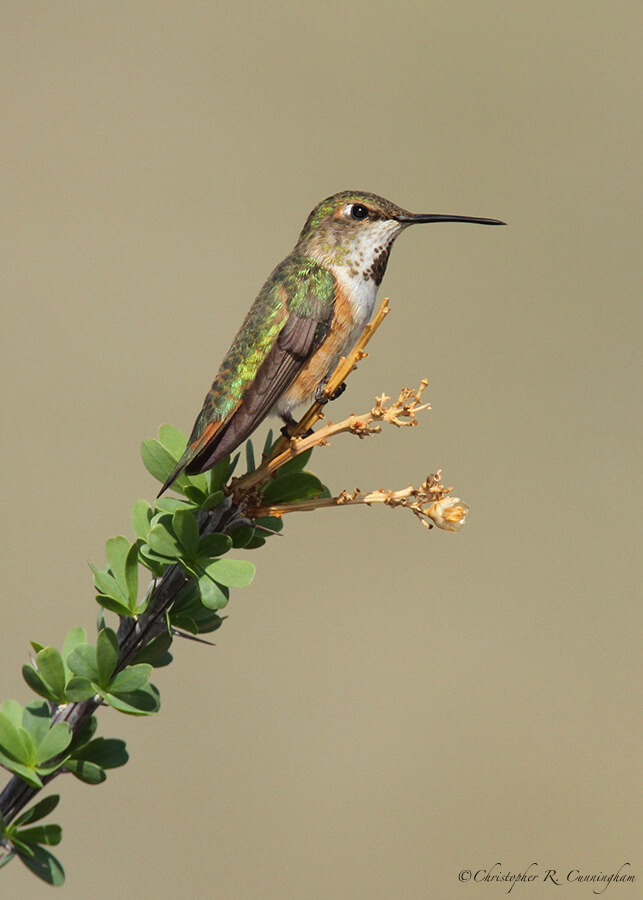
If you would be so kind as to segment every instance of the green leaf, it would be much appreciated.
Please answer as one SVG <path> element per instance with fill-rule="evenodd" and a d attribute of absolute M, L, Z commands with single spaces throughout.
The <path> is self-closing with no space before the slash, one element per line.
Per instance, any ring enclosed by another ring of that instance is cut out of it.
<path fill-rule="evenodd" d="M 124 589 L 118 583 L 115 577 L 104 570 L 99 570 L 90 562 L 89 564 L 94 574 L 94 583 L 98 592 L 114 599 L 121 603 L 127 607 L 128 603 L 128 597 Z"/>
<path fill-rule="evenodd" d="M 0 764 L 16 774 L 33 787 L 42 788 L 43 784 L 40 778 L 31 765 L 27 765 L 14 761 L 0 752 Z"/>
<path fill-rule="evenodd" d="M 200 595 L 198 583 L 191 581 L 183 588 L 168 615 L 168 619 L 171 625 L 191 632 L 195 634 L 213 630 L 219 626 L 222 620 L 214 611 L 204 606 Z M 220 587 L 227 598 L 229 590 Z"/>
<path fill-rule="evenodd" d="M 175 468 L 178 458 L 175 456 L 158 441 L 154 439 L 148 439 L 142 442 L 141 449 L 141 454 L 143 462 L 146 468 L 154 478 L 163 483 L 165 482 Z"/>
<path fill-rule="evenodd" d="M 191 633 L 198 634 L 206 634 L 218 630 L 223 623 L 225 617 L 219 616 L 216 611 L 211 610 L 201 604 L 200 609 L 190 617 L 195 630 Z M 178 622 L 176 627 L 182 627 Z M 188 627 L 184 630 L 190 630 Z"/>
<path fill-rule="evenodd" d="M 178 563 L 184 571 L 189 578 L 194 579 L 198 579 L 199 575 L 196 566 L 192 563 L 188 564 L 184 559 L 180 559 Z"/>
<path fill-rule="evenodd" d="M 96 692 L 93 686 L 93 681 L 85 677 L 72 677 L 69 681 L 66 687 L 66 697 L 71 702 L 81 702 L 88 699 L 93 696 Z"/>
<path fill-rule="evenodd" d="M 77 645 L 67 658 L 67 664 L 70 670 L 74 674 L 93 681 L 98 681 L 98 673 L 96 649 L 92 644 L 83 642 Z"/>
<path fill-rule="evenodd" d="M 225 558 L 221 558 L 215 560 L 205 567 L 205 571 L 211 578 L 220 584 L 229 587 L 243 587 L 247 586 L 252 582 L 255 572 L 255 567 L 252 562 L 245 560 L 233 560 Z"/>
<path fill-rule="evenodd" d="M 30 735 L 36 748 L 39 745 L 50 728 L 51 722 L 51 715 L 49 705 L 45 700 L 41 701 L 34 701 L 26 705 L 24 712 L 22 725 Z"/>
<path fill-rule="evenodd" d="M 44 682 L 32 666 L 25 663 L 22 667 L 22 674 L 24 679 L 27 684 L 34 692 L 47 699 L 56 702 L 56 698 L 50 688 Z"/>
<path fill-rule="evenodd" d="M 138 543 L 131 544 L 123 535 L 109 539 L 106 543 L 106 556 L 115 579 L 120 589 L 122 596 L 117 595 L 109 591 L 102 591 L 120 602 L 124 599 L 130 610 L 135 609 L 138 587 Z"/>
<path fill-rule="evenodd" d="M 105 781 L 107 776 L 103 768 L 94 762 L 73 758 L 65 761 L 64 769 L 70 772 L 80 780 L 88 784 L 99 784 Z"/>
<path fill-rule="evenodd" d="M 16 848 L 18 856 L 25 866 L 34 874 L 42 880 L 53 886 L 59 886 L 63 884 L 65 879 L 64 869 L 57 858 L 47 850 L 35 844 L 32 853 L 30 854 L 21 848 Z"/>
<path fill-rule="evenodd" d="M 273 444 L 273 432 L 270 428 L 266 436 L 262 453 L 264 457 L 268 456 L 272 448 Z"/>
<path fill-rule="evenodd" d="M 123 536 L 119 536 L 110 538 L 106 541 L 105 550 L 107 560 L 114 576 L 121 587 L 124 587 L 125 581 L 125 563 L 130 547 L 129 541 Z"/>
<path fill-rule="evenodd" d="M 120 616 L 127 617 L 132 617 L 136 613 L 129 606 L 122 602 L 102 594 L 97 594 L 95 599 L 102 607 L 115 613 Z"/>
<path fill-rule="evenodd" d="M 34 856 L 34 849 L 36 845 L 31 845 L 27 843 L 20 841 L 19 837 L 17 837 L 17 831 L 10 835 L 10 840 L 15 850 L 22 850 L 30 857 Z"/>
<path fill-rule="evenodd" d="M 136 655 L 133 660 L 134 664 L 148 663 L 155 667 L 161 667 L 167 665 L 172 661 L 172 657 L 168 650 L 172 643 L 172 635 L 168 632 L 162 632 L 147 643 Z"/>
<path fill-rule="evenodd" d="M 252 526 L 242 525 L 231 534 L 233 548 L 243 548 L 247 546 L 255 535 L 255 528 Z"/>
<path fill-rule="evenodd" d="M 19 763 L 29 766 L 31 762 L 30 756 L 26 750 L 24 741 L 22 740 L 17 728 L 4 712 L 0 712 L 0 750 L 3 754 Z"/>
<path fill-rule="evenodd" d="M 15 819 L 13 826 L 19 826 L 40 820 L 52 812 L 57 806 L 60 799 L 60 795 L 53 794 L 44 798 Z"/>
<path fill-rule="evenodd" d="M 226 457 L 220 461 L 208 472 L 209 480 L 209 493 L 219 492 L 227 480 L 230 463 L 230 457 Z"/>
<path fill-rule="evenodd" d="M 118 661 L 119 647 L 119 642 L 116 634 L 112 629 L 106 628 L 99 632 L 97 640 L 96 651 L 97 668 L 98 676 L 97 681 L 101 686 L 105 686 L 109 685 L 114 670 Z"/>
<path fill-rule="evenodd" d="M 312 455 L 312 448 L 311 448 L 283 464 L 277 471 L 276 477 L 279 478 L 287 474 L 295 472 L 301 472 L 306 466 Z"/>
<path fill-rule="evenodd" d="M 131 515 L 131 520 L 133 531 L 136 537 L 141 540 L 146 541 L 150 525 L 150 521 L 152 517 L 152 508 L 147 501 L 140 499 L 133 505 Z"/>
<path fill-rule="evenodd" d="M 148 664 L 137 664 L 128 666 L 117 674 L 110 685 L 110 692 L 117 694 L 126 693 L 138 690 L 146 683 L 152 671 L 152 666 Z"/>
<path fill-rule="evenodd" d="M 179 591 L 177 596 L 169 611 L 172 612 L 180 609 L 182 610 L 193 605 L 197 607 L 200 605 L 198 597 L 198 589 L 193 581 L 187 581 Z"/>
<path fill-rule="evenodd" d="M 231 478 L 235 471 L 239 461 L 241 453 L 239 452 L 230 460 L 227 475 L 225 480 L 225 484 Z"/>
<path fill-rule="evenodd" d="M 165 558 L 174 560 L 182 556 L 182 547 L 177 539 L 164 525 L 159 523 L 153 526 L 148 535 L 148 547 L 155 553 Z"/>
<path fill-rule="evenodd" d="M 221 490 L 217 490 L 210 494 L 202 505 L 202 509 L 205 511 L 209 511 L 215 508 L 221 504 L 225 498 L 225 494 Z"/>
<path fill-rule="evenodd" d="M 245 447 L 247 472 L 254 472 L 256 467 L 255 460 L 254 448 L 251 440 L 247 440 Z"/>
<path fill-rule="evenodd" d="M 141 447 L 141 454 L 144 464 L 150 473 L 161 482 L 165 482 L 175 467 L 183 452 L 179 447 L 186 447 L 186 438 L 180 431 L 172 426 L 164 425 L 159 429 L 159 440 L 145 440 Z M 172 485 L 173 489 L 183 491 L 187 485 L 191 484 L 204 491 L 207 490 L 205 477 L 201 475 L 193 476 L 188 476 L 181 474 Z"/>
<path fill-rule="evenodd" d="M 185 450 L 187 445 L 187 437 L 180 429 L 168 424 L 160 425 L 159 432 L 159 442 L 174 456 L 177 461 L 181 457 Z"/>
<path fill-rule="evenodd" d="M 193 618 L 183 613 L 172 615 L 172 625 L 177 628 L 195 635 L 199 634 L 199 629 Z"/>
<path fill-rule="evenodd" d="M 40 825 L 27 828 L 22 828 L 18 831 L 17 835 L 20 841 L 29 844 L 44 844 L 52 846 L 59 844 L 62 838 L 62 829 L 60 825 L 52 823 Z"/>
<path fill-rule="evenodd" d="M 114 708 L 125 713 L 135 715 L 148 715 L 156 713 L 160 708 L 160 696 L 158 691 L 154 685 L 148 684 L 138 690 L 127 694 L 121 694 L 117 696 L 108 692 L 100 694 L 106 702 Z"/>
<path fill-rule="evenodd" d="M 36 654 L 36 664 L 38 673 L 50 688 L 57 701 L 64 702 L 64 691 L 66 680 L 66 674 L 62 656 L 59 651 L 52 647 L 47 647 Z"/>
<path fill-rule="evenodd" d="M 321 494 L 325 487 L 317 477 L 307 472 L 292 472 L 283 476 L 278 476 L 267 484 L 263 491 L 263 498 L 265 504 L 305 499 Z"/>
<path fill-rule="evenodd" d="M 221 533 L 209 533 L 200 538 L 198 546 L 198 554 L 199 558 L 204 557 L 209 558 L 220 557 L 229 551 L 233 545 L 231 536 Z"/>
<path fill-rule="evenodd" d="M 36 762 L 39 765 L 61 754 L 69 745 L 72 739 L 72 732 L 68 724 L 63 722 L 58 722 L 52 726 L 42 740 L 37 748 Z"/>
<path fill-rule="evenodd" d="M 139 563 L 147 568 L 155 577 L 159 577 L 167 566 L 173 563 L 167 559 L 158 557 L 149 547 L 146 543 L 139 547 Z"/>
<path fill-rule="evenodd" d="M 160 512 L 172 515 L 179 509 L 184 509 L 191 510 L 195 508 L 194 503 L 185 499 L 165 496 L 164 496 L 156 500 L 155 504 L 156 516 L 160 510 Z M 153 517 L 151 523 L 153 526 L 156 522 Z"/>
<path fill-rule="evenodd" d="M 75 756 L 76 759 L 89 761 L 105 769 L 117 768 L 126 764 L 129 758 L 124 741 L 119 739 L 107 739 L 100 737 L 91 742 L 80 750 Z"/>
<path fill-rule="evenodd" d="M 187 446 L 187 438 L 181 431 L 173 426 L 167 425 L 163 425 L 159 430 L 159 441 L 177 461 L 181 458 Z M 180 490 L 184 490 L 189 486 L 195 487 L 203 492 L 207 492 L 207 480 L 205 475 L 200 474 L 188 476 L 184 473 L 181 473 L 172 487 Z"/>
<path fill-rule="evenodd" d="M 203 605 L 199 605 L 199 609 L 193 613 L 180 613 L 176 618 L 172 617 L 172 623 L 176 628 L 180 628 L 193 634 L 208 634 L 213 631 L 215 631 L 223 625 L 224 617 L 217 614 L 214 610 L 210 609 Z"/>
<path fill-rule="evenodd" d="M 129 604 L 131 609 L 135 611 L 138 591 L 138 545 L 135 541 L 130 547 L 125 564 L 125 583 L 129 596 Z"/>
<path fill-rule="evenodd" d="M 227 589 L 221 587 L 217 584 L 207 575 L 203 575 L 198 579 L 198 583 L 202 604 L 210 609 L 215 610 L 223 608 L 227 604 L 229 596 Z"/>
<path fill-rule="evenodd" d="M 207 494 L 194 485 L 187 485 L 184 491 L 185 495 L 191 502 L 200 508 L 207 497 Z"/>
<path fill-rule="evenodd" d="M 87 642 L 87 637 L 85 629 L 81 627 L 76 627 L 69 630 L 64 641 L 62 655 L 65 662 L 70 653 L 81 643 Z"/>
<path fill-rule="evenodd" d="M 199 541 L 199 532 L 196 518 L 191 510 L 177 510 L 172 517 L 172 529 L 183 550 L 183 556 L 188 560 L 193 559 L 196 554 Z"/>
<path fill-rule="evenodd" d="M 74 756 L 86 746 L 91 740 L 97 728 L 97 720 L 95 716 L 91 716 L 89 720 L 85 722 L 73 736 L 69 749 L 69 753 Z"/>
<path fill-rule="evenodd" d="M 34 641 L 31 641 L 30 643 L 35 652 L 39 652 L 42 649 L 44 649 L 44 645 Z"/>
<path fill-rule="evenodd" d="M 251 550 L 257 549 L 263 546 L 266 542 L 265 537 L 255 534 L 244 549 Z"/>
<path fill-rule="evenodd" d="M 12 700 L 5 700 L 0 707 L 0 712 L 6 716 L 17 729 L 22 723 L 24 711 L 22 706 L 18 701 Z"/>
<path fill-rule="evenodd" d="M 265 516 L 263 517 L 257 517 L 254 521 L 255 525 L 260 528 L 264 528 L 277 533 L 282 532 L 284 526 L 282 518 L 271 516 Z"/>
<path fill-rule="evenodd" d="M 19 726 L 16 730 L 19 739 L 23 747 L 23 754 L 20 760 L 22 762 L 33 768 L 36 760 L 36 753 L 34 740 L 26 728 Z"/>
<path fill-rule="evenodd" d="M 195 487 L 204 494 L 208 494 L 208 480 L 206 474 L 186 475 L 184 472 L 181 477 L 182 486 L 184 491 L 189 487 Z"/>

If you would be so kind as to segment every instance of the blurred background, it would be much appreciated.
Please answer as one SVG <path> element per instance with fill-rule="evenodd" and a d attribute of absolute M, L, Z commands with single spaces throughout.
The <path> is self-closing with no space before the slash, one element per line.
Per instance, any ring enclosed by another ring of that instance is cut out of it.
<path fill-rule="evenodd" d="M 285 534 L 251 556 L 259 567 L 253 587 L 233 592 L 215 648 L 175 642 L 175 664 L 154 674 L 164 706 L 150 721 L 100 713 L 101 734 L 126 737 L 132 761 L 95 790 L 68 778 L 59 810 L 67 897 L 176 896 L 235 898 L 404 898 L 500 896 L 507 886 L 461 884 L 457 873 L 501 864 L 501 871 L 612 872 L 626 862 L 643 879 L 641 819 L 640 503 L 640 332 L 642 21 L 630 2 L 366 2 L 330 0 L 322 6 L 250 2 L 7 3 L 1 9 L 3 287 L 2 368 L 2 698 L 32 699 L 20 675 L 32 639 L 59 646 L 70 626 L 94 627 L 96 611 L 88 560 L 103 566 L 105 538 L 130 531 L 130 505 L 158 490 L 140 462 L 139 445 L 165 421 L 189 430 L 229 343 L 267 274 L 291 248 L 310 209 L 322 198 L 344 188 L 372 190 L 412 210 L 503 218 L 504 230 L 452 224 L 413 229 L 397 241 L 382 288 L 393 308 L 331 418 L 369 409 L 374 396 L 429 379 L 432 410 L 413 431 L 390 430 L 364 443 L 345 436 L 314 455 L 312 468 L 333 490 L 405 486 L 440 468 L 472 510 L 464 533 L 428 532 L 403 511 L 358 508 L 303 514 L 286 521 Z M 16 862 L 2 873 L 5 896 L 38 897 L 48 891 Z M 589 897 L 591 885 L 566 883 L 565 897 Z M 610 890 L 629 900 L 635 888 L 621 885 Z M 518 889 L 540 897 L 539 882 Z"/>

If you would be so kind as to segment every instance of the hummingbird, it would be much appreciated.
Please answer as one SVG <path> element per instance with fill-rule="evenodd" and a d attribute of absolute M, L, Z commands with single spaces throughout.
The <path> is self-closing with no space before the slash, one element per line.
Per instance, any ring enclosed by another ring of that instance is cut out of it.
<path fill-rule="evenodd" d="M 505 225 L 500 220 L 453 215 L 412 213 L 375 194 L 361 191 L 343 191 L 320 201 L 310 213 L 292 252 L 273 270 L 252 305 L 220 367 L 194 425 L 185 451 L 158 494 L 162 494 L 182 472 L 191 475 L 205 472 L 236 449 L 270 413 L 280 416 L 287 430 L 296 424 L 292 410 L 314 398 L 321 399 L 324 386 L 339 360 L 352 349 L 373 312 L 377 293 L 386 269 L 393 242 L 408 226 L 425 223 L 466 222 L 489 225 Z"/>

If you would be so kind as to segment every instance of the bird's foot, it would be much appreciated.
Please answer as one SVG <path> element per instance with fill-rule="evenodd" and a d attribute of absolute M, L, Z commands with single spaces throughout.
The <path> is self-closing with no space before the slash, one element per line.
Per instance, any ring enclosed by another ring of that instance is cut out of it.
<path fill-rule="evenodd" d="M 343 394 L 347 387 L 345 382 L 341 383 L 331 395 L 325 397 L 325 392 L 328 378 L 326 378 L 321 381 L 316 390 L 315 397 L 316 402 L 323 404 L 338 398 Z"/>
<path fill-rule="evenodd" d="M 279 430 L 285 439 L 290 440 L 297 438 L 304 438 L 313 434 L 313 429 L 311 428 L 304 432 L 295 434 L 292 433 L 292 429 L 296 428 L 297 423 L 293 418 L 292 421 L 285 420 L 286 424 Z"/>
<path fill-rule="evenodd" d="M 342 382 L 336 389 L 328 398 L 329 401 L 333 401 L 339 398 L 345 391 L 347 386 L 345 382 Z"/>

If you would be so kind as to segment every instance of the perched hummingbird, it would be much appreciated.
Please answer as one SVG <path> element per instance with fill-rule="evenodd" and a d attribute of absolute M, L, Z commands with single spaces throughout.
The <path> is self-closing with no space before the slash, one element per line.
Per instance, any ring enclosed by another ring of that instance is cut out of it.
<path fill-rule="evenodd" d="M 373 193 L 346 190 L 322 201 L 312 210 L 292 252 L 275 268 L 259 293 L 225 357 L 195 423 L 185 452 L 159 493 L 163 493 L 183 471 L 190 475 L 204 472 L 235 450 L 258 426 L 269 413 L 278 414 L 288 427 L 295 424 L 292 409 L 317 397 L 341 357 L 350 352 L 372 314 L 379 285 L 383 279 L 393 241 L 410 224 L 459 221 L 491 225 L 504 225 L 500 220 L 440 214 L 414 214 Z"/>

